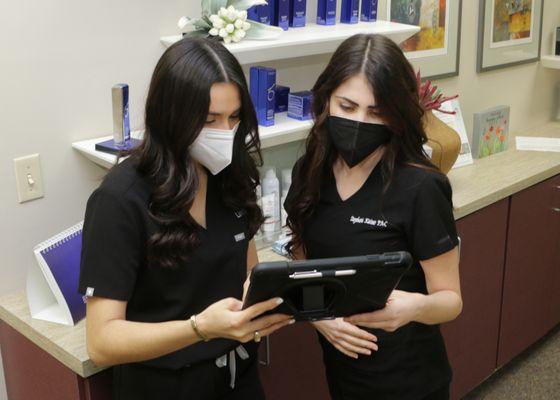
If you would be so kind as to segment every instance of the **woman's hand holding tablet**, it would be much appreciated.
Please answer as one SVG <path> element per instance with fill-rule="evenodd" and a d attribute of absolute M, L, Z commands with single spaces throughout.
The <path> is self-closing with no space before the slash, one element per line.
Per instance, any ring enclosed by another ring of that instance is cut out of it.
<path fill-rule="evenodd" d="M 198 328 L 208 339 L 221 338 L 230 339 L 245 343 L 258 338 L 267 336 L 277 330 L 296 321 L 294 321 L 290 315 L 275 313 L 264 316 L 260 316 L 266 312 L 271 312 L 284 301 L 280 298 L 275 298 L 262 302 L 257 303 L 245 309 L 242 309 L 243 303 L 239 300 L 232 298 L 226 298 L 211 305 L 197 316 L 197 322 Z"/>

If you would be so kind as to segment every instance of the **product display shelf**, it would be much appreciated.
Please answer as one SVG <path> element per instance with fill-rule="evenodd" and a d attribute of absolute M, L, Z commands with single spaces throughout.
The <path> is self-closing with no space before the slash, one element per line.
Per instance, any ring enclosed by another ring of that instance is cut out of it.
<path fill-rule="evenodd" d="M 560 56 L 552 55 L 545 55 L 541 57 L 541 63 L 545 68 L 554 69 L 560 69 Z"/>
<path fill-rule="evenodd" d="M 244 40 L 238 43 L 225 45 L 237 58 L 241 64 L 246 64 L 322 54 L 333 52 L 345 39 L 355 34 L 366 33 L 374 33 L 384 35 L 399 43 L 410 37 L 419 31 L 419 27 L 385 21 L 367 22 L 360 22 L 356 24 L 342 24 L 337 21 L 337 25 L 318 25 L 314 23 L 308 23 L 305 27 L 291 28 L 284 32 L 277 40 Z M 161 37 L 161 42 L 164 46 L 168 47 L 182 38 L 181 35 Z"/>
<path fill-rule="evenodd" d="M 275 125 L 270 127 L 259 127 L 259 131 L 262 148 L 266 148 L 305 139 L 313 123 L 312 121 L 301 121 L 287 117 L 287 113 L 280 113 L 275 115 Z M 90 160 L 104 168 L 110 168 L 116 163 L 116 156 L 108 153 L 97 151 L 94 144 L 111 139 L 111 135 L 97 138 L 74 142 L 71 146 Z M 135 138 L 141 139 L 143 135 L 143 131 L 134 131 L 130 135 Z"/>

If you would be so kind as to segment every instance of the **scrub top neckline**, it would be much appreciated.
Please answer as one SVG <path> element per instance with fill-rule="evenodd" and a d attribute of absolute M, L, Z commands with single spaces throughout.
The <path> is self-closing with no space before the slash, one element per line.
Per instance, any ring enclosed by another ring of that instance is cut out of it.
<path fill-rule="evenodd" d="M 330 177 L 334 186 L 334 192 L 337 202 L 341 204 L 347 204 L 353 200 L 357 197 L 359 197 L 361 193 L 365 191 L 368 184 L 371 179 L 377 174 L 380 169 L 381 159 L 375 166 L 369 174 L 362 185 L 351 195 L 347 199 L 343 200 L 338 189 L 336 178 L 334 171 L 334 165 L 329 168 L 330 173 Z"/>
<path fill-rule="evenodd" d="M 204 203 L 205 211 L 204 209 L 205 226 L 196 221 L 192 215 L 189 209 L 189 213 L 195 222 L 198 228 L 204 233 L 208 233 L 211 226 L 210 219 L 211 214 L 210 209 L 211 201 L 214 194 L 210 194 L 210 191 L 213 190 L 213 176 L 207 171 L 205 171 L 207 176 L 206 191 Z"/>

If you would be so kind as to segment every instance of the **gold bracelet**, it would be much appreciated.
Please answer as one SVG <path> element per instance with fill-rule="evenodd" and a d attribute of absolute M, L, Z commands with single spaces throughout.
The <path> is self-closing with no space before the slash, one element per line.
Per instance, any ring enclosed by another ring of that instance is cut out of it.
<path fill-rule="evenodd" d="M 191 325 L 193 329 L 197 336 L 205 342 L 209 342 L 209 338 L 199 330 L 196 319 L 196 314 L 193 314 L 190 318 Z"/>

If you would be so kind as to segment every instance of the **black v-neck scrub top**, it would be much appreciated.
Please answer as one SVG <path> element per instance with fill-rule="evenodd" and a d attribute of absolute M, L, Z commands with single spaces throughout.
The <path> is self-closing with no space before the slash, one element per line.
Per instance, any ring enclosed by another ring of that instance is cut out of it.
<path fill-rule="evenodd" d="M 386 193 L 382 194 L 385 181 L 379 163 L 359 190 L 345 201 L 340 198 L 331 165 L 325 168 L 319 201 L 304 228 L 303 239 L 307 259 L 354 256 L 394 251 L 410 251 L 414 260 L 412 267 L 396 288 L 400 290 L 427 294 L 426 281 L 419 260 L 426 260 L 451 250 L 457 246 L 458 239 L 452 209 L 452 190 L 446 177 L 438 173 L 410 166 L 396 165 L 392 181 Z M 412 322 L 392 333 L 377 329 L 367 329 L 378 337 L 379 350 L 370 356 L 361 355 L 355 360 L 343 354 L 320 335 L 329 380 L 341 380 L 340 384 L 344 386 L 344 376 L 350 377 L 346 385 L 347 390 L 361 392 L 363 396 L 351 395 L 347 398 L 404 399 L 419 399 L 451 381 L 451 372 L 439 327 Z M 355 381 L 357 375 L 365 378 Z M 292 201 L 288 195 L 287 202 Z"/>
<path fill-rule="evenodd" d="M 200 244 L 190 255 L 188 260 L 172 270 L 146 263 L 146 249 L 148 240 L 158 227 L 148 212 L 152 188 L 149 182 L 139 174 L 132 159 L 127 159 L 111 171 L 88 201 L 84 223 L 79 292 L 87 295 L 127 301 L 126 320 L 146 322 L 157 322 L 188 319 L 192 314 L 199 313 L 214 302 L 229 297 L 241 299 L 246 276 L 249 235 L 247 216 L 243 210 L 232 210 L 223 205 L 218 179 L 208 173 L 206 208 L 206 229 L 199 227 Z M 221 356 L 237 346 L 238 342 L 222 339 L 216 339 L 208 342 L 200 342 L 159 358 L 144 362 L 148 365 L 171 369 L 177 369 Z"/>

